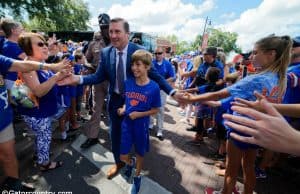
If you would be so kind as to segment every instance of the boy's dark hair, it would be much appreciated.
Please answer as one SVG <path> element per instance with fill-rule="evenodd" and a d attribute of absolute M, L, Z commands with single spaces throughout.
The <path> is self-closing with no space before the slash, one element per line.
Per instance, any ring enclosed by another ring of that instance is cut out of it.
<path fill-rule="evenodd" d="M 75 62 L 76 62 L 81 59 L 83 58 L 83 54 L 81 53 L 76 53 L 75 56 Z"/>
<path fill-rule="evenodd" d="M 214 67 L 210 67 L 207 71 L 207 79 L 210 83 L 214 83 L 218 81 L 219 80 L 219 76 L 221 72 L 220 71 L 218 68 Z"/>

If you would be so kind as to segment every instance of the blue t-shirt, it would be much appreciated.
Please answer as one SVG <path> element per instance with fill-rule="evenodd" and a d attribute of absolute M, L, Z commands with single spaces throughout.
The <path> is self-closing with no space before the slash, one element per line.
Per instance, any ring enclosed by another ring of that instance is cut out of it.
<path fill-rule="evenodd" d="M 226 88 L 232 97 L 236 98 L 237 97 L 251 101 L 255 101 L 257 99 L 256 98 L 253 93 L 256 91 L 260 93 L 265 96 L 268 100 L 269 101 L 273 103 L 281 103 L 282 99 L 283 98 L 279 96 L 279 90 L 278 86 L 279 80 L 278 75 L 270 72 L 266 72 L 268 73 L 261 73 L 253 75 L 248 76 L 240 80 L 236 83 Z"/>
<path fill-rule="evenodd" d="M 175 79 L 176 78 L 174 68 L 173 68 L 171 63 L 168 61 L 164 59 L 163 60 L 161 64 L 160 64 L 155 60 L 152 61 L 152 63 L 154 67 L 158 72 L 160 75 L 166 79 L 171 78 L 171 77 Z"/>
<path fill-rule="evenodd" d="M 219 69 L 220 70 L 219 79 L 223 79 L 224 75 L 224 66 L 220 61 L 216 60 L 214 62 L 210 64 L 206 62 L 205 62 L 199 66 L 198 70 L 197 71 L 197 76 L 199 76 L 204 80 L 205 80 L 205 76 L 207 71 L 209 67 L 215 67 Z"/>
<path fill-rule="evenodd" d="M 228 92 L 230 93 L 233 98 L 237 97 L 251 101 L 255 101 L 256 99 L 255 95 L 253 94 L 255 90 L 256 91 L 260 93 L 268 99 L 268 101 L 275 103 L 281 103 L 282 99 L 282 98 L 279 94 L 279 86 L 278 88 L 279 80 L 278 75 L 274 73 L 269 72 L 265 73 L 261 73 L 253 75 L 248 76 L 238 81 L 238 82 L 231 86 L 227 87 Z M 257 146 L 255 145 L 240 142 L 236 140 L 232 139 L 235 145 L 242 149 L 253 148 L 257 148 Z M 226 127 L 227 131 L 227 135 L 229 138 L 229 134 L 234 130 L 228 127 Z M 249 136 L 247 135 L 237 131 L 235 132 L 243 136 Z M 233 112 L 233 115 L 240 115 L 236 112 Z"/>
<path fill-rule="evenodd" d="M 2 54 L 2 49 L 4 44 L 5 38 L 5 36 L 0 36 L 0 54 Z"/>
<path fill-rule="evenodd" d="M 300 63 L 294 63 L 290 65 L 287 71 L 287 87 L 283 102 L 285 103 L 292 104 L 300 103 Z"/>
<path fill-rule="evenodd" d="M 73 68 L 74 70 L 74 74 L 77 75 L 81 75 L 83 70 L 83 65 L 81 64 L 75 64 Z M 76 96 L 82 96 L 83 94 L 83 85 L 79 84 L 81 85 L 77 85 L 76 88 Z"/>
<path fill-rule="evenodd" d="M 24 52 L 22 50 L 17 43 L 6 40 L 5 39 L 2 49 L 2 54 L 7 57 L 9 57 L 13 59 L 21 59 L 17 57 L 22 53 Z M 14 81 L 17 80 L 17 72 L 10 72 L 6 75 L 5 79 Z"/>
<path fill-rule="evenodd" d="M 56 85 L 51 88 L 47 94 L 39 98 L 38 97 L 39 106 L 35 108 L 26 108 L 19 106 L 18 107 L 20 114 L 25 115 L 32 117 L 39 118 L 44 118 L 52 116 L 57 113 L 57 87 Z M 41 84 L 46 81 L 54 75 L 51 71 L 46 72 L 38 69 L 37 73 L 39 81 Z"/>
<path fill-rule="evenodd" d="M 12 111 L 11 107 L 9 106 L 7 90 L 5 86 L 4 78 L 7 73 L 13 62 L 12 60 L 8 58 L 1 55 L 0 56 L 0 73 L 1 71 L 0 78 L 0 131 L 7 127 L 12 121 L 13 116 L 11 115 L 13 114 Z"/>
<path fill-rule="evenodd" d="M 134 78 L 130 78 L 125 81 L 125 104 L 126 106 L 125 115 L 129 115 L 130 113 L 135 111 L 142 112 L 148 111 L 152 108 L 157 108 L 161 106 L 160 91 L 160 89 L 157 83 L 151 80 L 148 84 L 141 86 L 136 84 L 136 82 Z M 149 116 L 145 118 L 149 119 Z"/>
<path fill-rule="evenodd" d="M 186 68 L 186 72 L 188 72 L 192 71 L 192 70 L 194 67 L 194 65 L 190 59 L 186 59 L 187 67 Z M 189 76 L 186 81 L 185 84 L 185 88 L 184 86 L 185 89 L 189 87 L 192 82 L 194 78 L 190 76 Z"/>

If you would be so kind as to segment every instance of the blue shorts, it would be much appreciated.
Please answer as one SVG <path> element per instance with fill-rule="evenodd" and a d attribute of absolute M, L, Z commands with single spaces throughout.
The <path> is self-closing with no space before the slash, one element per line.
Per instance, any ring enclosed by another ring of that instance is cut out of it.
<path fill-rule="evenodd" d="M 140 118 L 133 120 L 132 120 L 127 116 L 126 115 L 122 123 L 122 129 L 120 150 L 120 154 L 125 155 L 129 153 L 131 149 L 131 148 L 133 144 L 135 148 L 135 152 L 139 155 L 143 157 L 145 153 L 149 151 L 149 118 Z"/>
<path fill-rule="evenodd" d="M 232 143 L 240 149 L 242 150 L 253 149 L 258 149 L 259 147 L 258 145 L 246 143 L 242 142 L 230 137 L 230 133 L 233 132 L 238 134 L 242 136 L 246 136 L 250 137 L 249 136 L 240 132 L 236 131 L 235 130 L 228 127 L 226 127 L 227 133 L 227 139 L 231 141 L 232 141 Z"/>
<path fill-rule="evenodd" d="M 196 108 L 196 117 L 198 118 L 207 119 L 211 119 L 213 114 L 213 109 L 211 107 L 204 105 L 201 104 L 197 104 L 195 110 Z"/>

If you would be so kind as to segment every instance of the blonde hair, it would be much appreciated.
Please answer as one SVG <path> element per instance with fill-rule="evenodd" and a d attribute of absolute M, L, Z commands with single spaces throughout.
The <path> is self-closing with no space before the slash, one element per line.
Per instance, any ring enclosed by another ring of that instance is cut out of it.
<path fill-rule="evenodd" d="M 132 54 L 132 63 L 135 62 L 140 61 L 147 66 L 151 66 L 152 62 L 152 54 L 149 52 L 145 50 L 141 49 L 137 50 Z"/>
<path fill-rule="evenodd" d="M 284 95 L 286 88 L 286 81 L 287 83 L 286 75 L 286 71 L 291 59 L 292 39 L 288 36 L 268 36 L 257 41 L 255 45 L 261 50 L 264 52 L 270 51 L 271 50 L 275 50 L 276 52 L 275 60 L 271 63 L 267 65 L 263 72 L 270 72 L 277 73 L 279 77 L 279 95 L 282 96 Z"/>
<path fill-rule="evenodd" d="M 201 56 L 197 55 L 199 56 L 197 56 L 192 59 L 192 62 L 194 66 L 193 70 L 194 69 L 198 69 L 199 66 L 201 66 L 199 65 L 203 63 L 203 58 L 202 60 Z"/>

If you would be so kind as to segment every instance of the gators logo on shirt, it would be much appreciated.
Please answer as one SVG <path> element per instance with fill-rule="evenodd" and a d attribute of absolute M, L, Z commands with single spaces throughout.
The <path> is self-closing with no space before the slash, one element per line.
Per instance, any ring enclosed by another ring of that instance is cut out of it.
<path fill-rule="evenodd" d="M 137 106 L 139 103 L 139 101 L 134 99 L 130 100 L 130 105 L 133 106 Z"/>

